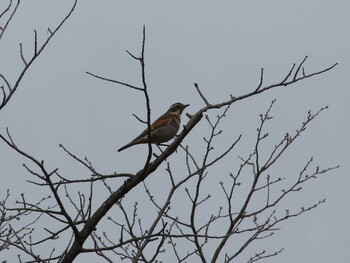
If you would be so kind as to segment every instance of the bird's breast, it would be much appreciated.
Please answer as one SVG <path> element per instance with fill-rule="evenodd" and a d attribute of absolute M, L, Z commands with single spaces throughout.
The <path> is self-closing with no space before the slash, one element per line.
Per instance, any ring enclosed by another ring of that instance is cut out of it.
<path fill-rule="evenodd" d="M 178 131 L 180 126 L 180 118 L 175 116 L 173 116 L 166 125 L 160 127 L 156 129 L 152 135 L 155 142 L 159 144 L 159 143 L 163 143 L 168 141 L 174 137 Z"/>

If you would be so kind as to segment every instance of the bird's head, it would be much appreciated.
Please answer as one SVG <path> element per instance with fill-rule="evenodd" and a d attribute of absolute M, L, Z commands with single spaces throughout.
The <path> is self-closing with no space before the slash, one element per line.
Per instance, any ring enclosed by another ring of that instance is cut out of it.
<path fill-rule="evenodd" d="M 168 111 L 170 113 L 174 113 L 178 115 L 182 115 L 181 114 L 185 108 L 189 106 L 189 104 L 175 103 L 172 105 L 171 105 Z"/>

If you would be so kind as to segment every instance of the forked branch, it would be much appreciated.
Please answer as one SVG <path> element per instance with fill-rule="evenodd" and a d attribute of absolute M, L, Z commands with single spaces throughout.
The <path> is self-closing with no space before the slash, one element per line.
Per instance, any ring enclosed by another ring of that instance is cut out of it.
<path fill-rule="evenodd" d="M 22 43 L 20 43 L 20 56 L 22 63 L 23 61 L 24 66 L 16 80 L 12 85 L 5 76 L 0 73 L 1 79 L 6 83 L 7 89 L 1 88 L 3 97 L 0 104 L 0 111 L 8 103 L 18 88 L 23 78 L 28 70 L 31 66 L 34 61 L 36 61 L 46 47 L 54 36 L 57 33 L 72 14 L 77 4 L 77 0 L 74 0 L 73 6 L 67 14 L 53 31 L 50 30 L 51 34 L 48 37 L 40 47 L 38 50 L 37 36 L 37 32 L 34 30 L 34 50 L 33 54 L 30 59 L 26 59 L 23 51 L 24 47 Z M 0 41 L 4 32 L 16 11 L 20 1 L 18 0 L 12 13 L 9 19 L 5 25 L 0 32 Z M 11 7 L 12 0 L 10 4 Z"/>

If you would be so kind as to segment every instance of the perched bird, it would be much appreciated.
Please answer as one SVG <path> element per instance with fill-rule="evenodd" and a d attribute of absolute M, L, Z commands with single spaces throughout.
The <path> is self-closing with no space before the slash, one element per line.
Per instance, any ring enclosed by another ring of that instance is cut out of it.
<path fill-rule="evenodd" d="M 150 125 L 150 142 L 156 144 L 160 144 L 168 141 L 174 137 L 178 131 L 180 126 L 181 115 L 184 109 L 190 105 L 188 104 L 176 103 L 172 105 L 166 112 Z M 118 151 L 119 152 L 134 145 L 138 144 L 149 143 L 148 134 L 148 127 L 137 137 L 125 146 L 121 147 Z"/>

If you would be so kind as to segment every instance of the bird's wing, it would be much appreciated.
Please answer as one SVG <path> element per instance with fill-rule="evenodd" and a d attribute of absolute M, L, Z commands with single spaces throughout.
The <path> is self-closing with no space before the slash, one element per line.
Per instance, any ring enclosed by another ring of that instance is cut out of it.
<path fill-rule="evenodd" d="M 170 120 L 169 115 L 165 114 L 164 114 L 161 116 L 155 121 L 151 124 L 151 131 L 152 131 L 158 128 L 167 124 Z M 140 139 L 146 136 L 147 136 L 148 132 L 148 128 L 146 128 L 139 136 L 135 138 L 132 142 L 138 141 Z"/>
<path fill-rule="evenodd" d="M 159 117 L 156 121 L 153 122 L 151 126 L 151 130 L 154 130 L 167 124 L 172 118 L 171 114 L 163 114 L 163 115 Z"/>

